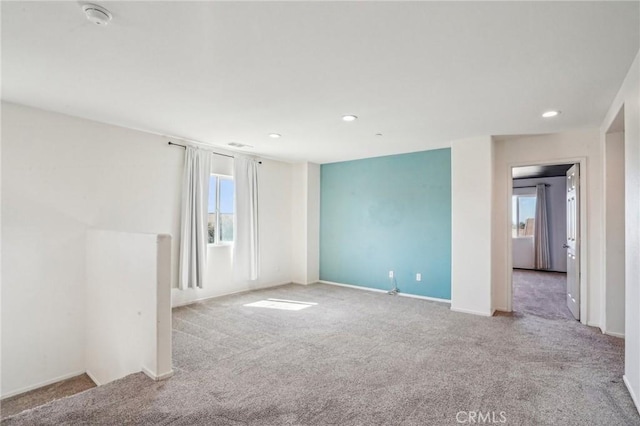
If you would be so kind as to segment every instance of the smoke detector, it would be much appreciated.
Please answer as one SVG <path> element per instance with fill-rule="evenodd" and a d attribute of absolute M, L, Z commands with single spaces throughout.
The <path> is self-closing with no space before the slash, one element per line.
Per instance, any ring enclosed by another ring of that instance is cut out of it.
<path fill-rule="evenodd" d="M 112 18 L 111 13 L 106 9 L 98 5 L 92 4 L 84 4 L 82 8 L 88 20 L 98 25 L 105 26 L 109 23 Z"/>

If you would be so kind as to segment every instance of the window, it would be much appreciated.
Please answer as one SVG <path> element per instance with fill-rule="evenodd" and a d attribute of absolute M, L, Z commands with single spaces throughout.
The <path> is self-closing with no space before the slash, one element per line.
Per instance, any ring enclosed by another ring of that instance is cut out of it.
<path fill-rule="evenodd" d="M 534 235 L 535 223 L 536 195 L 512 195 L 512 237 L 514 238 L 519 237 L 532 236 Z"/>
<path fill-rule="evenodd" d="M 233 215 L 234 217 L 234 182 L 229 176 L 211 175 L 210 179 L 208 213 L 208 244 L 228 244 L 234 242 Z"/>

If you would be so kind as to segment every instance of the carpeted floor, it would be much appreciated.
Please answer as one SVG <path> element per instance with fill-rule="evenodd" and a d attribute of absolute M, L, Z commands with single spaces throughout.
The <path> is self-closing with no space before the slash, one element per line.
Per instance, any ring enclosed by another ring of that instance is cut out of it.
<path fill-rule="evenodd" d="M 446 304 L 318 284 L 305 287 L 293 285 L 216 299 L 174 310 L 174 361 L 176 373 L 171 379 L 155 383 L 140 373 L 4 420 L 3 425 L 277 425 L 454 425 L 469 419 L 469 412 L 495 413 L 496 422 L 505 417 L 507 425 L 640 425 L 640 418 L 623 384 L 623 341 L 600 333 L 573 320 L 545 318 L 528 314 L 505 315 L 488 318 L 452 312 Z M 242 306 L 268 297 L 318 303 L 301 311 L 290 311 Z"/>
<path fill-rule="evenodd" d="M 518 313 L 523 313 L 535 315 L 551 319 L 574 319 L 566 303 L 566 273 L 513 269 L 513 310 Z"/>

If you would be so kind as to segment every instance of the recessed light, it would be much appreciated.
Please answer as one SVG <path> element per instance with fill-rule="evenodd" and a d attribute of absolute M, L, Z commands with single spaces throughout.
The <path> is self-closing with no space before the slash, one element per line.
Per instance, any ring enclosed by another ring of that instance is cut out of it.
<path fill-rule="evenodd" d="M 343 121 L 350 122 L 355 121 L 358 117 L 354 115 L 345 115 L 342 117 Z"/>
<path fill-rule="evenodd" d="M 384 135 L 381 133 L 376 133 L 376 136 L 380 136 L 379 137 Z"/>
<path fill-rule="evenodd" d="M 555 117 L 559 115 L 560 113 L 560 111 L 556 110 L 549 110 L 551 111 L 547 111 L 542 114 L 542 117 L 547 118 Z"/>
<path fill-rule="evenodd" d="M 98 5 L 92 4 L 84 4 L 82 8 L 88 20 L 98 25 L 105 26 L 111 21 L 112 17 L 111 13 L 106 9 Z"/>
<path fill-rule="evenodd" d="M 270 136 L 268 137 L 276 139 L 281 137 L 281 134 L 276 133 L 272 133 L 268 135 Z"/>

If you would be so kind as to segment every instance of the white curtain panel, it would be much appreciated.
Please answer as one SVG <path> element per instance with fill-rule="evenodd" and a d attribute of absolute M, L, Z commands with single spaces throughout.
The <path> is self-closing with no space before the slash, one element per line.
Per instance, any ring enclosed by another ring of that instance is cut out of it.
<path fill-rule="evenodd" d="M 234 278 L 238 281 L 250 281 L 257 280 L 259 275 L 258 215 L 258 162 L 252 158 L 236 155 L 234 161 L 234 174 L 235 194 L 234 201 L 235 205 L 234 226 L 235 231 L 233 257 L 233 268 Z"/>
<path fill-rule="evenodd" d="M 185 156 L 185 163 L 183 179 L 182 199 L 181 236 L 180 244 L 179 281 L 180 289 L 203 287 L 206 267 L 208 236 L 208 203 L 212 156 L 211 152 L 187 146 Z"/>
<path fill-rule="evenodd" d="M 535 262 L 534 264 L 536 269 L 550 269 L 549 229 L 548 228 L 546 193 L 546 188 L 545 184 L 536 184 L 536 202 L 535 221 L 534 242 Z"/>

